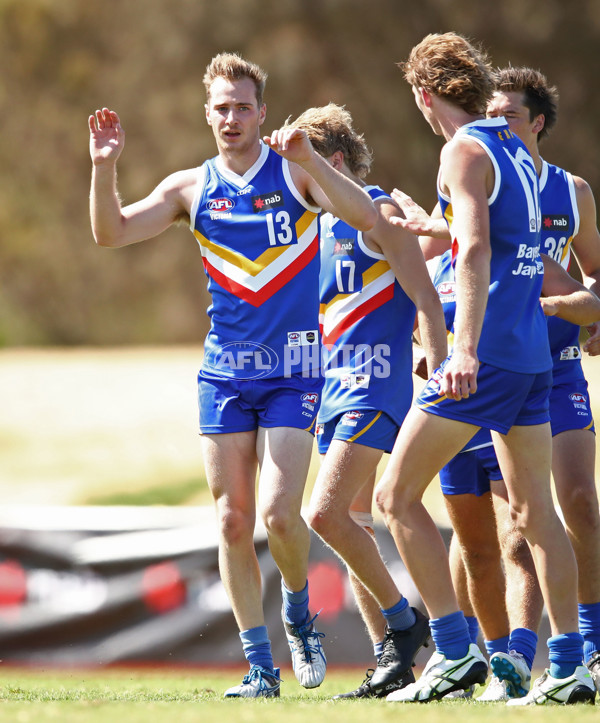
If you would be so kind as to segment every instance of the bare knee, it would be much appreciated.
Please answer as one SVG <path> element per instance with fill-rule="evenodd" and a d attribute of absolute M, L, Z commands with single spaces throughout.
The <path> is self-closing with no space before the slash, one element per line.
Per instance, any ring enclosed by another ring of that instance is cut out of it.
<path fill-rule="evenodd" d="M 524 512 L 511 507 L 511 518 L 512 524 L 507 526 L 504 530 L 499 530 L 499 538 L 503 556 L 508 561 L 516 565 L 522 565 L 523 562 L 529 559 L 531 555 L 525 534 L 528 524 L 528 515 Z"/>
<path fill-rule="evenodd" d="M 255 517 L 240 509 L 228 507 L 219 510 L 218 516 L 219 520 L 220 536 L 227 544 L 233 546 L 249 538 L 253 540 Z"/>
<path fill-rule="evenodd" d="M 268 536 L 282 539 L 286 539 L 291 536 L 297 527 L 300 520 L 300 515 L 294 511 L 281 505 L 274 505 L 261 510 L 261 516 L 267 532 Z"/>
<path fill-rule="evenodd" d="M 575 531 L 578 537 L 595 536 L 600 532 L 600 514 L 597 502 L 593 493 L 595 489 L 590 496 L 589 490 L 584 489 L 580 486 L 574 485 L 565 494 L 561 495 L 561 504 L 563 513 L 569 529 Z"/>

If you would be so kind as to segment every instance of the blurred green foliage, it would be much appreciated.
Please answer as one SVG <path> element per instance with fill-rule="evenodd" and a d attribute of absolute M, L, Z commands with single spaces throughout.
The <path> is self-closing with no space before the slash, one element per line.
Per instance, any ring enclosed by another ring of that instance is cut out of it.
<path fill-rule="evenodd" d="M 412 96 L 396 65 L 426 33 L 455 30 L 483 43 L 496 65 L 525 64 L 540 68 L 560 88 L 561 108 L 558 126 L 542 150 L 547 158 L 586 178 L 597 194 L 600 189 L 597 136 L 600 100 L 596 87 L 600 33 L 599 0 L 421 0 L 417 3 L 406 0 L 85 0 L 0 0 L 0 283 L 0 345 L 56 345 L 197 342 L 205 336 L 208 299 L 199 252 L 189 231 L 178 227 L 147 243 L 117 251 L 96 248 L 91 235 L 88 216 L 89 162 L 87 116 L 98 107 L 107 106 L 119 111 L 128 140 L 119 167 L 119 190 L 125 202 L 136 200 L 172 171 L 196 165 L 214 154 L 214 141 L 204 119 L 202 74 L 212 55 L 223 50 L 236 50 L 268 70 L 266 133 L 309 106 L 335 101 L 346 105 L 376 154 L 372 180 L 388 189 L 399 186 L 429 208 L 435 203 L 434 183 L 441 140 L 434 137 L 413 104 Z"/>

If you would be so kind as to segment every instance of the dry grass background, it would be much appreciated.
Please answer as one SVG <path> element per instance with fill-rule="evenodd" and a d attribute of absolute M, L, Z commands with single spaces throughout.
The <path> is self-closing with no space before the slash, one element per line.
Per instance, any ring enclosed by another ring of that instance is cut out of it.
<path fill-rule="evenodd" d="M 0 498 L 3 504 L 82 504 L 114 493 L 142 491 L 146 488 L 184 484 L 197 479 L 197 490 L 185 501 L 189 504 L 210 504 L 210 496 L 203 480 L 202 461 L 197 429 L 196 377 L 203 349 L 198 347 L 34 349 L 9 349 L 0 351 Z M 600 359 L 586 357 L 584 361 L 596 418 L 600 420 Z M 431 485 L 425 502 L 440 521 L 446 519 L 437 485 Z M 318 466 L 318 456 L 314 454 L 307 491 L 311 488 Z"/>

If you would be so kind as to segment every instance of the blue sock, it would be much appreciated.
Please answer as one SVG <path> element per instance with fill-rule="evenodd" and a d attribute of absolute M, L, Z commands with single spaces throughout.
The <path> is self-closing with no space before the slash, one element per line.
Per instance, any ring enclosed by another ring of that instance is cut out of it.
<path fill-rule="evenodd" d="M 402 597 L 398 603 L 392 607 L 381 611 L 385 617 L 388 627 L 392 630 L 404 630 L 412 626 L 416 621 L 416 617 L 406 598 Z"/>
<path fill-rule="evenodd" d="M 429 623 L 432 636 L 435 644 L 436 650 L 450 660 L 459 660 L 467 655 L 470 643 L 469 632 L 465 617 L 462 611 L 457 612 L 435 619 L 430 619 Z"/>
<path fill-rule="evenodd" d="M 239 633 L 243 646 L 244 654 L 250 666 L 257 665 L 272 671 L 274 667 L 271 646 L 266 626 L 259 626 Z"/>
<path fill-rule="evenodd" d="M 485 640 L 484 643 L 487 654 L 491 657 L 495 653 L 499 652 L 508 653 L 509 647 L 509 636 L 505 636 L 492 640 Z"/>
<path fill-rule="evenodd" d="M 526 628 L 517 628 L 511 631 L 508 647 L 509 651 L 513 650 L 522 655 L 527 663 L 530 670 L 532 669 L 537 647 L 538 637 L 534 631 Z"/>
<path fill-rule="evenodd" d="M 479 632 L 479 624 L 477 618 L 474 616 L 465 616 L 469 632 L 470 642 L 477 645 L 478 636 Z"/>
<path fill-rule="evenodd" d="M 600 649 L 600 602 L 592 604 L 578 604 L 579 616 L 579 629 L 584 638 L 584 659 L 587 663 L 594 653 Z"/>
<path fill-rule="evenodd" d="M 308 580 L 302 590 L 298 592 L 293 592 L 287 589 L 282 579 L 281 585 L 284 614 L 287 621 L 293 625 L 298 626 L 303 625 L 308 619 L 308 604 L 309 600 L 308 587 Z"/>
<path fill-rule="evenodd" d="M 547 643 L 549 651 L 550 667 L 550 675 L 555 678 L 565 678 L 573 674 L 576 668 L 582 664 L 583 656 L 583 636 L 579 633 L 569 633 L 567 634 L 559 634 L 548 639 Z"/>
<path fill-rule="evenodd" d="M 373 644 L 375 658 L 378 661 L 383 651 L 383 640 Z"/>

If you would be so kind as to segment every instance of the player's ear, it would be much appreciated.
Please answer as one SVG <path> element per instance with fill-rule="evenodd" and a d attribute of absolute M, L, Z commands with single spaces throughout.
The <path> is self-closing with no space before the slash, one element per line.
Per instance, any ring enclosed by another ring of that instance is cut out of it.
<path fill-rule="evenodd" d="M 264 123 L 266 116 L 266 104 L 263 103 L 260 107 L 259 112 L 259 125 L 261 125 Z"/>
<path fill-rule="evenodd" d="M 430 108 L 432 104 L 432 97 L 430 93 L 424 89 L 423 88 L 419 88 L 419 92 L 421 96 L 421 98 L 425 106 L 425 107 Z"/>
<path fill-rule="evenodd" d="M 539 114 L 534 120 L 532 130 L 533 133 L 539 134 L 543 129 L 545 125 L 545 114 Z"/>
<path fill-rule="evenodd" d="M 205 114 L 206 120 L 208 125 L 211 125 L 210 114 L 210 109 L 208 104 L 205 104 Z"/>
<path fill-rule="evenodd" d="M 331 164 L 333 168 L 339 171 L 342 167 L 344 162 L 344 155 L 342 151 L 338 150 L 332 154 L 331 159 Z"/>

